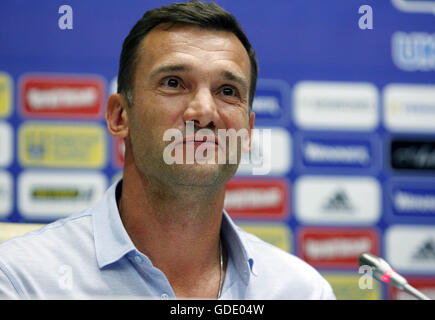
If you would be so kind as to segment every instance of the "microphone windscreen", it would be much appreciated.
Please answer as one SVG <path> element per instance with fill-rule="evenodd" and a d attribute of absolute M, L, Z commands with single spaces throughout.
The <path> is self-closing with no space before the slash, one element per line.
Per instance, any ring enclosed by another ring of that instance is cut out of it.
<path fill-rule="evenodd" d="M 364 253 L 359 256 L 358 262 L 360 266 L 364 266 L 377 267 L 379 264 L 379 258 L 369 253 Z"/>

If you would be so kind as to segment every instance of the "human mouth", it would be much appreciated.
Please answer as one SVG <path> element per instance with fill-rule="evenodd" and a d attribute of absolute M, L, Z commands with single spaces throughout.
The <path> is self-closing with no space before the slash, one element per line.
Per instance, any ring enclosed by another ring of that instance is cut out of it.
<path fill-rule="evenodd" d="M 196 147 L 205 144 L 209 144 L 219 146 L 219 142 L 216 136 L 212 135 L 204 135 L 206 136 L 200 135 L 202 136 L 188 136 L 183 138 L 183 144 L 188 145 L 192 145 Z"/>

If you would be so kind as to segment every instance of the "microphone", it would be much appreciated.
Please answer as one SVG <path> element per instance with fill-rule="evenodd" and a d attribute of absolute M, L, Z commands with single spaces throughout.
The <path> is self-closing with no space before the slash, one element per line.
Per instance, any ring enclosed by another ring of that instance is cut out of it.
<path fill-rule="evenodd" d="M 392 285 L 400 290 L 404 290 L 420 300 L 431 300 L 425 295 L 410 285 L 405 278 L 398 274 L 386 261 L 381 258 L 369 253 L 364 253 L 360 255 L 358 261 L 360 266 L 368 266 L 372 269 L 373 275 L 376 279 L 382 282 Z"/>

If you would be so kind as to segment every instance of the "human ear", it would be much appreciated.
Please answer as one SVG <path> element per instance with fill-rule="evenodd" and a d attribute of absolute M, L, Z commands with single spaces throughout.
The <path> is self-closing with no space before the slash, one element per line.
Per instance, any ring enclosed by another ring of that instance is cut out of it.
<path fill-rule="evenodd" d="M 126 100 L 122 94 L 111 94 L 108 99 L 105 117 L 107 128 L 109 132 L 113 137 L 124 138 L 129 137 L 129 129 L 128 116 L 127 111 L 128 105 Z"/>

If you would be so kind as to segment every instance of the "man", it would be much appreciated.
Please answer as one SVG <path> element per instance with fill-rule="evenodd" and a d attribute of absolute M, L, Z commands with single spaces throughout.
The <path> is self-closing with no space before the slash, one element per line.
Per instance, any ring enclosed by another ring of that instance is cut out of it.
<path fill-rule="evenodd" d="M 123 178 L 108 189 L 100 203 L 86 211 L 53 223 L 38 231 L 0 244 L 0 292 L 10 298 L 95 298 L 107 297 L 245 299 L 334 299 L 331 287 L 314 269 L 299 259 L 266 243 L 236 227 L 223 208 L 226 184 L 237 170 L 241 150 L 249 150 L 255 115 L 251 110 L 257 75 L 257 61 L 248 40 L 233 17 L 215 4 L 194 1 L 151 10 L 134 26 L 123 45 L 118 76 L 118 93 L 109 96 L 105 120 L 110 134 L 125 141 L 125 162 Z M 248 131 L 247 139 L 237 143 L 235 151 L 228 148 L 229 138 L 218 135 L 218 130 Z M 187 162 L 187 153 L 200 150 L 206 162 Z M 181 139 L 174 141 L 164 139 L 166 132 L 176 129 L 181 133 Z M 196 132 L 207 129 L 208 137 L 188 134 L 190 124 Z M 168 164 L 165 153 L 183 162 Z M 237 153 L 237 163 L 228 162 L 230 153 Z M 207 161 L 217 159 L 224 154 L 224 161 Z M 171 144 L 175 147 L 167 152 Z"/>

